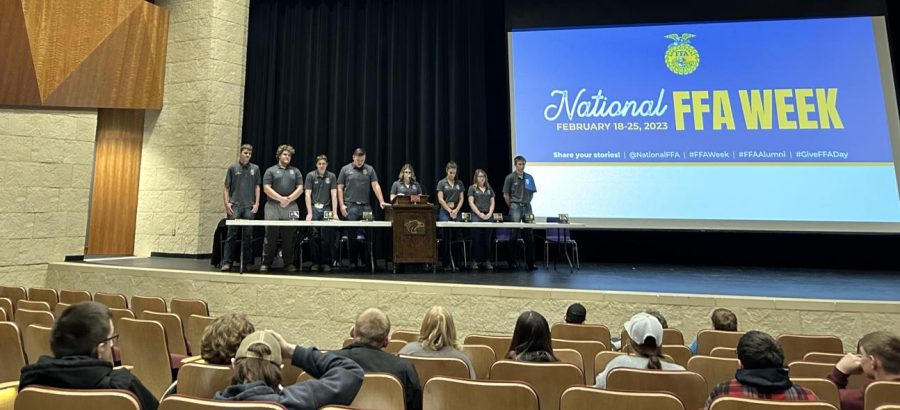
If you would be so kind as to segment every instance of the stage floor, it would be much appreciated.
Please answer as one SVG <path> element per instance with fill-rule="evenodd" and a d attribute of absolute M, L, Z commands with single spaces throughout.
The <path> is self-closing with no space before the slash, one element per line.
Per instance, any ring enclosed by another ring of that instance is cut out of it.
<path fill-rule="evenodd" d="M 290 274 L 276 270 L 267 273 L 271 275 L 325 277 L 335 278 L 502 286 L 657 293 L 814 299 L 876 301 L 900 301 L 900 275 L 896 272 L 877 271 L 782 268 L 653 265 L 608 264 L 582 264 L 581 269 L 571 272 L 563 263 L 556 270 L 541 268 L 534 272 L 518 271 L 471 272 L 407 272 L 403 273 L 334 271 L 329 273 L 304 271 Z M 158 257 L 140 258 L 89 259 L 83 263 L 140 268 L 219 272 L 205 259 Z M 239 275 L 236 271 L 222 275 Z"/>

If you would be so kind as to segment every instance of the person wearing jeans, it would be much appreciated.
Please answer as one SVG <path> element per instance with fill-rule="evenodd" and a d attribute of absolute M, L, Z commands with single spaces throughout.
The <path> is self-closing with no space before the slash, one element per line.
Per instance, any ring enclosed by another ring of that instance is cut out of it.
<path fill-rule="evenodd" d="M 259 202 L 261 179 L 261 174 L 258 165 L 250 163 L 253 147 L 249 144 L 245 144 L 240 147 L 239 160 L 228 168 L 224 185 L 224 206 L 228 219 L 254 219 L 259 207 Z M 243 262 L 245 266 L 251 265 L 253 258 L 248 232 L 252 230 L 252 227 L 246 227 L 228 226 L 226 241 L 221 267 L 221 271 L 230 271 L 234 262 L 235 244 L 238 233 L 242 231 L 242 246 Z"/>
<path fill-rule="evenodd" d="M 333 219 L 338 220 L 337 201 L 337 180 L 335 175 L 327 169 L 328 162 L 326 155 L 318 155 L 316 159 L 316 170 L 310 172 L 305 176 L 304 188 L 306 192 L 305 200 L 307 211 L 306 221 L 322 221 L 326 211 L 332 211 Z M 335 243 L 335 228 L 314 227 L 310 229 L 309 242 L 312 262 L 311 271 L 330 271 L 333 260 L 333 250 Z"/>
<path fill-rule="evenodd" d="M 341 214 L 346 220 L 355 221 L 361 220 L 363 212 L 372 212 L 369 202 L 369 194 L 373 191 L 382 209 L 390 204 L 385 202 L 377 176 L 373 167 L 365 163 L 367 153 L 358 147 L 352 154 L 352 162 L 342 167 L 338 176 L 337 185 L 337 197 Z M 351 268 L 355 266 L 359 259 L 359 251 L 355 240 L 364 238 L 363 232 L 360 228 L 355 234 L 348 234 L 349 257 Z M 365 254 L 362 262 L 367 264 L 369 255 Z"/>
<path fill-rule="evenodd" d="M 531 201 L 537 187 L 532 176 L 524 172 L 526 160 L 523 156 L 515 156 L 514 161 L 515 170 L 505 178 L 503 189 L 503 196 L 509 207 L 509 222 L 524 222 L 528 215 L 532 214 Z M 528 270 L 536 270 L 533 234 L 533 229 L 512 229 L 510 236 L 508 258 L 510 269 L 517 269 L 516 256 L 516 246 L 520 234 L 525 243 L 525 258 Z"/>

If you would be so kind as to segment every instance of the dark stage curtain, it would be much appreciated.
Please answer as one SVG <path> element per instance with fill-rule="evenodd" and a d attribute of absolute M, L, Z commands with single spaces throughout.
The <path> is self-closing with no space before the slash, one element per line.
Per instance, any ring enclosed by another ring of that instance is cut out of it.
<path fill-rule="evenodd" d="M 306 173 L 314 168 L 314 156 L 324 153 L 329 156 L 329 169 L 334 172 L 350 161 L 353 148 L 362 147 L 367 151 L 367 162 L 375 167 L 386 198 L 402 164 L 411 162 L 424 189 L 432 192 L 448 160 L 457 161 L 461 180 L 469 185 L 474 168 L 488 168 L 488 156 L 495 156 L 498 172 L 510 172 L 508 134 L 488 139 L 486 85 L 485 6 L 481 0 L 253 0 L 250 4 L 249 31 L 243 129 L 243 141 L 255 146 L 254 159 L 263 169 L 274 164 L 276 146 L 287 142 L 298 150 L 291 163 Z M 491 179 L 498 188 L 504 175 L 490 175 Z"/>

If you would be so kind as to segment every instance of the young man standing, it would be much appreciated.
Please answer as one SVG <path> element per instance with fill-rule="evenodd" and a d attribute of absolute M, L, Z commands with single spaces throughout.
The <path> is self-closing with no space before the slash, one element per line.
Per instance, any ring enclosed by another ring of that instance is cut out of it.
<path fill-rule="evenodd" d="M 305 176 L 304 189 L 306 193 L 305 200 L 307 211 L 306 221 L 318 220 L 324 220 L 325 211 L 332 211 L 333 219 L 338 221 L 337 198 L 337 180 L 335 175 L 327 169 L 328 164 L 326 155 L 318 155 L 316 159 L 316 170 L 310 172 Z M 333 260 L 333 254 L 332 250 L 335 242 L 335 228 L 319 228 L 315 227 L 310 229 L 309 243 L 312 257 L 311 271 L 330 271 Z"/>
<path fill-rule="evenodd" d="M 373 167 L 365 163 L 366 153 L 360 148 L 356 148 L 352 156 L 352 162 L 341 168 L 337 182 L 337 196 L 341 214 L 347 221 L 361 221 L 363 212 L 373 212 L 369 202 L 369 193 L 373 190 L 382 209 L 389 204 L 384 201 L 383 194 L 377 176 Z M 359 258 L 358 249 L 354 241 L 363 237 L 362 230 L 358 230 L 355 238 L 349 237 L 349 255 L 351 267 L 355 265 Z M 367 254 L 362 262 L 367 262 Z"/>
<path fill-rule="evenodd" d="M 254 219 L 258 210 L 260 193 L 261 175 L 259 167 L 255 164 L 250 163 L 253 147 L 249 144 L 245 144 L 240 147 L 239 160 L 228 168 L 224 185 L 224 207 L 229 220 L 238 219 Z M 226 243 L 221 267 L 221 271 L 229 271 L 234 263 L 235 243 L 239 230 L 237 226 L 228 226 Z M 243 262 L 245 266 L 250 265 L 253 259 L 248 232 L 253 228 L 243 226 L 242 245 Z"/>
<path fill-rule="evenodd" d="M 509 222 L 520 222 L 525 221 L 527 215 L 532 214 L 531 200 L 536 190 L 536 186 L 532 176 L 524 172 L 526 160 L 523 156 L 516 156 L 514 160 L 515 170 L 506 177 L 503 186 L 503 193 L 504 199 L 509 207 Z M 521 235 L 525 243 L 525 258 L 528 270 L 536 270 L 533 234 L 533 229 L 522 229 Z M 510 235 L 508 258 L 510 269 L 517 269 L 516 256 L 516 244 L 521 231 L 513 228 Z"/>
<path fill-rule="evenodd" d="M 267 169 L 263 177 L 264 190 L 269 199 L 265 206 L 265 220 L 299 220 L 299 207 L 295 202 L 303 192 L 303 177 L 300 170 L 290 165 L 292 155 L 296 152 L 291 145 L 282 145 L 278 147 L 276 156 L 278 163 Z M 296 234 L 296 227 L 286 226 L 288 227 L 267 227 L 262 266 L 260 268 L 260 272 L 267 272 L 273 261 L 278 242 L 280 238 L 285 271 L 292 272 L 297 270 L 294 264 L 294 238 Z"/>

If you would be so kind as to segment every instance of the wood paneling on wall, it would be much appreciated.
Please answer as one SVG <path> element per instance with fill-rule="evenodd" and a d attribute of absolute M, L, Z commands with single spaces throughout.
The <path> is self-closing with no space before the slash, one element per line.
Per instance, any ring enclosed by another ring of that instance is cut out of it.
<path fill-rule="evenodd" d="M 144 110 L 100 109 L 98 113 L 96 149 L 91 199 L 91 205 L 86 255 L 132 255 L 134 245 L 144 117 Z"/>
<path fill-rule="evenodd" d="M 0 6 L 0 57 L 8 53 L 11 64 L 0 69 L 0 93 L 0 105 L 37 105 L 63 107 L 161 109 L 162 103 L 169 12 L 143 0 L 4 0 Z M 38 90 L 39 100 L 35 102 L 34 87 Z"/>

